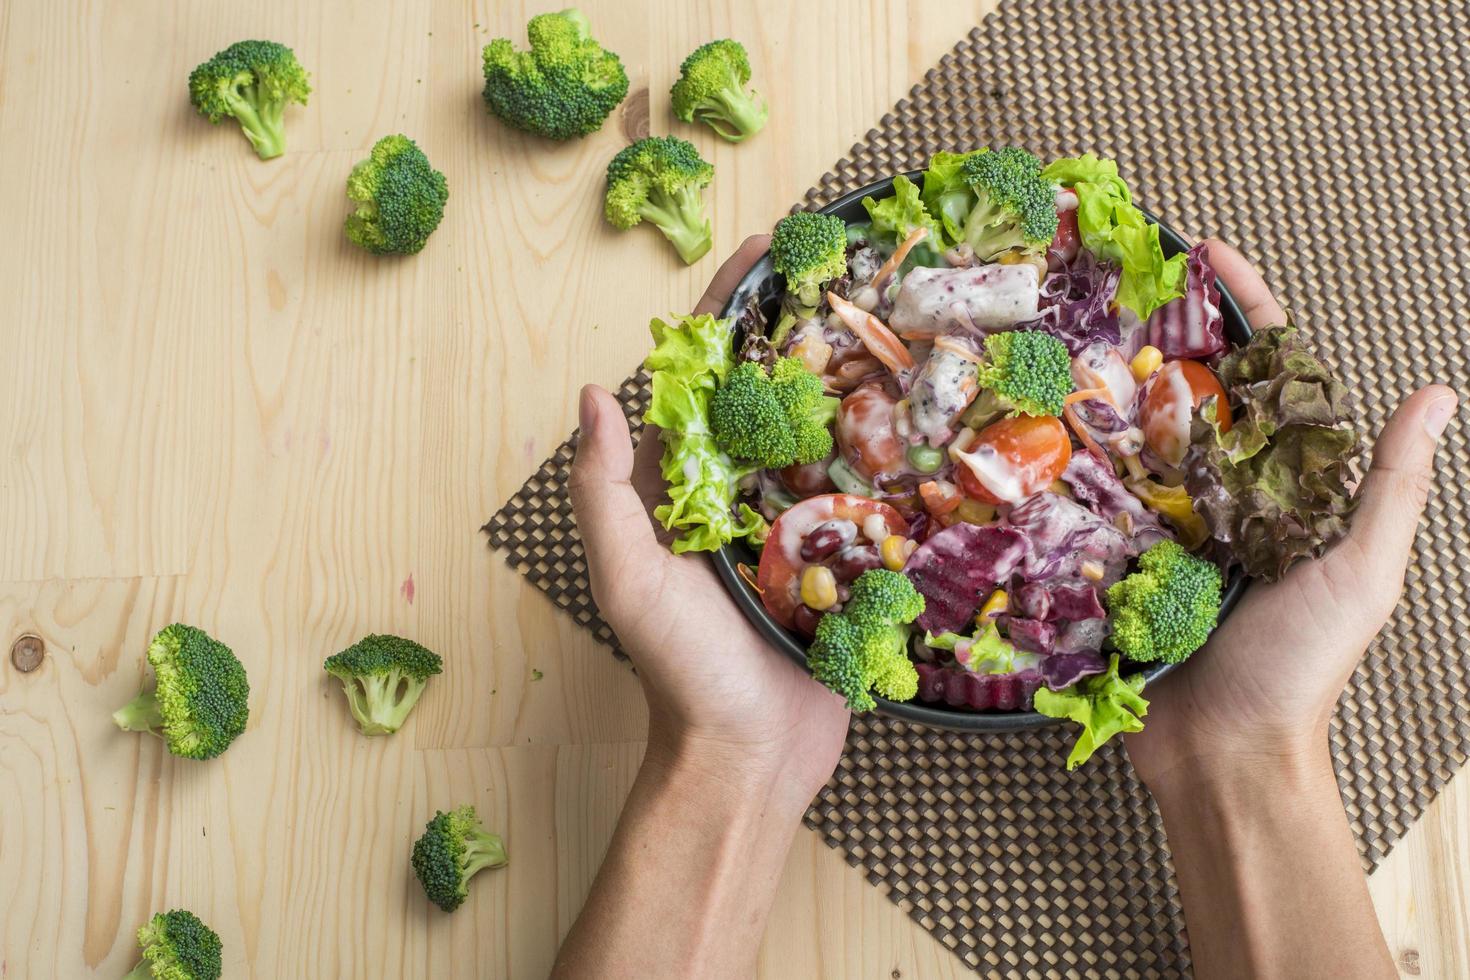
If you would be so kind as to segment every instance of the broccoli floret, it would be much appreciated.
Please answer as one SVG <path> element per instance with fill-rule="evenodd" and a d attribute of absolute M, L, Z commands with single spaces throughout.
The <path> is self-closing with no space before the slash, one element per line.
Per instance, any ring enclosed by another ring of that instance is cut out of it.
<path fill-rule="evenodd" d="M 606 174 L 605 218 L 619 230 L 626 230 L 646 220 L 654 224 L 674 246 L 686 264 L 691 264 L 708 252 L 712 242 L 711 224 L 706 217 L 701 190 L 713 179 L 713 167 L 702 159 L 693 144 L 676 137 L 646 137 L 621 150 L 609 163 Z"/>
<path fill-rule="evenodd" d="M 591 38 L 589 20 L 576 8 L 532 17 L 527 26 L 530 51 L 516 51 L 510 39 L 496 39 L 483 49 L 484 99 L 490 112 L 511 126 L 558 141 L 581 137 L 596 131 L 628 92 L 629 81 L 619 57 Z"/>
<path fill-rule="evenodd" d="M 1061 414 L 1066 396 L 1074 390 L 1070 357 L 1065 345 L 1054 337 L 1040 332 L 1019 330 L 990 334 L 985 341 L 985 356 L 979 367 L 978 382 L 983 390 L 984 405 L 975 409 L 977 414 L 1006 412 L 1012 415 L 1057 416 Z"/>
<path fill-rule="evenodd" d="M 421 250 L 442 219 L 448 195 L 446 177 L 434 169 L 415 142 L 402 134 L 382 138 L 374 146 L 369 156 L 354 167 L 347 181 L 347 195 L 357 206 L 346 220 L 345 229 L 348 240 L 376 254 L 415 254 Z"/>
<path fill-rule="evenodd" d="M 184 910 L 173 910 L 155 915 L 137 932 L 143 959 L 123 980 L 218 980 L 222 972 L 222 945 L 218 935 L 191 912 Z"/>
<path fill-rule="evenodd" d="M 845 223 L 839 217 L 812 212 L 801 211 L 786 216 L 777 223 L 773 231 L 770 249 L 773 266 L 785 279 L 788 294 L 794 295 L 802 307 L 814 310 L 819 304 L 827 284 L 847 273 L 847 236 Z"/>
<path fill-rule="evenodd" d="M 786 286 L 781 315 L 771 335 L 771 343 L 779 348 L 796 322 L 814 317 L 829 282 L 847 274 L 847 229 L 844 221 L 836 216 L 802 211 L 783 217 L 773 229 L 770 252 L 774 269 L 785 278 Z"/>
<path fill-rule="evenodd" d="M 843 614 L 861 624 L 874 625 L 910 624 L 924 612 L 925 600 L 906 575 L 885 569 L 873 569 L 858 577 L 850 586 L 849 600 L 843 606 Z"/>
<path fill-rule="evenodd" d="M 326 659 L 322 667 L 342 682 L 351 713 L 358 723 L 363 734 L 371 736 L 396 733 L 418 701 L 430 676 L 442 673 L 442 661 L 439 656 L 416 642 L 392 635 L 369 635 L 345 650 Z"/>
<path fill-rule="evenodd" d="M 425 832 L 414 844 L 411 865 L 428 898 L 446 912 L 455 911 L 467 897 L 469 879 L 483 869 L 503 867 L 509 862 L 502 838 L 486 831 L 480 822 L 473 806 L 464 805 L 448 813 L 440 811 L 427 823 Z"/>
<path fill-rule="evenodd" d="M 759 94 L 745 88 L 752 76 L 746 49 L 737 41 L 726 39 L 709 42 L 696 49 L 681 63 L 681 76 L 671 88 L 673 114 L 684 122 L 704 122 L 725 140 L 738 143 L 753 135 L 763 127 L 767 118 L 767 106 Z"/>
<path fill-rule="evenodd" d="M 170 753 L 185 758 L 202 760 L 217 757 L 244 731 L 248 718 L 249 685 L 245 669 L 229 648 L 196 627 L 174 624 L 162 629 L 150 643 L 146 656 L 156 675 L 156 688 L 142 691 L 135 699 L 114 713 L 114 722 L 125 731 L 147 732 L 164 738 Z"/>
<path fill-rule="evenodd" d="M 876 706 L 870 689 L 893 701 L 911 700 L 917 692 L 918 675 L 907 654 L 910 623 L 924 611 L 924 600 L 904 574 L 883 569 L 873 569 L 863 573 L 851 586 L 850 597 L 841 612 L 826 614 L 818 624 L 816 635 L 808 651 L 808 662 L 815 678 L 846 699 L 849 709 L 864 712 Z"/>
<path fill-rule="evenodd" d="M 224 117 L 235 118 L 261 160 L 280 156 L 285 150 L 284 109 L 292 100 L 304 106 L 311 91 L 308 74 L 300 65 L 291 49 L 276 42 L 252 40 L 234 43 L 194 69 L 189 78 L 190 101 L 200 113 L 217 125 Z"/>
<path fill-rule="evenodd" d="M 839 400 L 826 395 L 821 379 L 809 372 L 796 358 L 778 358 L 769 377 L 758 363 L 746 361 L 734 368 L 714 396 L 710 408 L 710 425 L 718 445 L 735 458 L 748 461 L 765 468 L 779 469 L 797 463 L 811 463 L 825 458 L 834 448 L 830 426 L 836 415 Z"/>
<path fill-rule="evenodd" d="M 1014 248 L 1033 253 L 1043 252 L 1054 238 L 1058 225 L 1054 184 L 1041 176 L 1041 163 L 1035 156 L 1020 148 L 1008 147 L 968 155 L 963 161 L 962 176 L 975 195 L 975 202 L 964 224 L 964 238 L 981 260 L 990 260 Z"/>
<path fill-rule="evenodd" d="M 1134 661 L 1181 662 L 1203 645 L 1217 622 L 1221 601 L 1222 575 L 1217 565 L 1189 553 L 1181 544 L 1165 540 L 1149 548 L 1139 559 L 1139 569 L 1108 589 L 1107 596 L 1114 646 Z"/>

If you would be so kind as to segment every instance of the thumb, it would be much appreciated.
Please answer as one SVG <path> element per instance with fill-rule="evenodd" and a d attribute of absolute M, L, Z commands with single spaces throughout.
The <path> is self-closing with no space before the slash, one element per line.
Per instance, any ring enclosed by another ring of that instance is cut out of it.
<path fill-rule="evenodd" d="M 1371 467 L 1363 485 L 1359 511 L 1349 534 L 1361 553 L 1393 570 L 1400 580 L 1407 566 L 1415 534 L 1431 486 L 1436 443 L 1457 408 L 1456 392 L 1442 385 L 1433 385 L 1416 392 L 1398 408 L 1383 429 L 1375 447 Z"/>
<path fill-rule="evenodd" d="M 658 547 L 645 505 L 630 481 L 634 462 L 634 452 L 625 417 L 614 398 L 600 387 L 591 384 L 582 388 L 579 405 L 580 435 L 568 485 L 578 528 L 582 537 L 594 586 L 605 586 L 617 581 L 625 560 L 643 557 Z"/>

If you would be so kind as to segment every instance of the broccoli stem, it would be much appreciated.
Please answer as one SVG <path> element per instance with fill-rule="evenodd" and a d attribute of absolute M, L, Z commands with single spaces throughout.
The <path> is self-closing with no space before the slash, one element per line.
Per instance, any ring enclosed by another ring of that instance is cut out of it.
<path fill-rule="evenodd" d="M 155 691 L 144 691 L 113 714 L 114 721 L 123 731 L 145 732 L 158 735 L 163 723 L 163 717 Z"/>
<path fill-rule="evenodd" d="M 464 869 L 464 876 L 466 880 L 483 869 L 504 866 L 508 861 L 503 843 L 500 838 L 481 829 L 465 839 L 465 850 L 462 862 Z"/>
<path fill-rule="evenodd" d="M 243 86 L 230 89 L 228 96 L 234 118 L 238 121 L 244 134 L 263 161 L 281 156 L 285 148 L 284 115 L 284 101 L 260 102 L 255 86 Z"/>
<path fill-rule="evenodd" d="M 704 205 L 698 189 L 685 187 L 671 195 L 659 192 L 650 193 L 648 200 L 640 209 L 641 217 L 655 224 L 674 246 L 685 263 L 692 264 L 708 252 L 712 244 L 711 226 L 704 214 Z"/>
<path fill-rule="evenodd" d="M 152 969 L 146 959 L 139 962 L 122 980 L 152 980 L 153 976 Z"/>
<path fill-rule="evenodd" d="M 380 674 L 360 676 L 344 682 L 344 689 L 349 702 L 349 709 L 359 724 L 363 734 L 372 736 L 393 734 L 401 727 L 425 686 L 425 682 L 397 671 L 390 671 Z M 402 697 L 397 696 L 401 685 L 403 689 Z"/>
<path fill-rule="evenodd" d="M 695 112 L 696 119 L 708 125 L 720 136 L 728 141 L 738 143 L 757 133 L 764 125 L 767 113 L 766 107 L 756 99 L 744 92 L 739 84 L 721 89 L 699 105 Z"/>

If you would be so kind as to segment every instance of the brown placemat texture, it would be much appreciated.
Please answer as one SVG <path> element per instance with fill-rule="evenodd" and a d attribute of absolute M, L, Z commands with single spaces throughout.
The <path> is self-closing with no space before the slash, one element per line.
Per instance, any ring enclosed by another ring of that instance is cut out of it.
<path fill-rule="evenodd" d="M 934 150 L 1016 143 L 1048 158 L 1088 151 L 1115 158 L 1139 199 L 1186 235 L 1217 234 L 1252 255 L 1282 300 L 1356 393 L 1374 432 L 1405 393 L 1433 379 L 1465 387 L 1470 332 L 1463 309 L 1470 253 L 1463 160 L 1470 127 L 1461 99 L 1470 86 L 1470 24 L 1446 4 L 1421 0 L 1256 0 L 1246 3 L 1091 0 L 1010 0 L 955 48 L 805 198 L 812 207 L 895 171 L 919 167 Z M 873 717 L 854 719 L 842 762 L 806 821 L 969 965 L 984 973 L 1017 976 L 1174 976 L 1190 972 L 1184 925 L 1159 815 L 1115 743 L 1072 775 L 1061 766 L 1071 737 L 1061 730 L 997 737 L 963 737 Z M 1367 869 L 1377 865 L 1467 756 L 1470 730 L 1463 707 L 1470 671 L 1465 530 L 1470 524 L 1470 465 L 1461 425 L 1452 422 L 1403 603 L 1352 679 L 1330 734 L 1342 792 Z M 564 444 L 486 526 L 492 545 L 567 612 L 612 646 L 617 640 L 595 611 L 565 487 L 575 439 Z M 641 371 L 618 392 L 631 423 L 638 424 L 649 393 Z"/>

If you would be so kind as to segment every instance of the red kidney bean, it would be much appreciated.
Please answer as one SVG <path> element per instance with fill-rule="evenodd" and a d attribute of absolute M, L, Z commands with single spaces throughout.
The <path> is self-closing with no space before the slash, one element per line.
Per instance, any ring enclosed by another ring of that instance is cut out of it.
<path fill-rule="evenodd" d="M 847 583 L 854 580 L 866 571 L 882 567 L 881 558 L 877 546 L 865 545 L 844 548 L 831 559 L 829 566 L 839 583 Z"/>
<path fill-rule="evenodd" d="M 820 524 L 809 533 L 802 543 L 799 556 L 806 562 L 816 562 L 826 558 L 852 543 L 857 534 L 857 525 L 852 521 L 844 519 L 833 519 Z"/>

